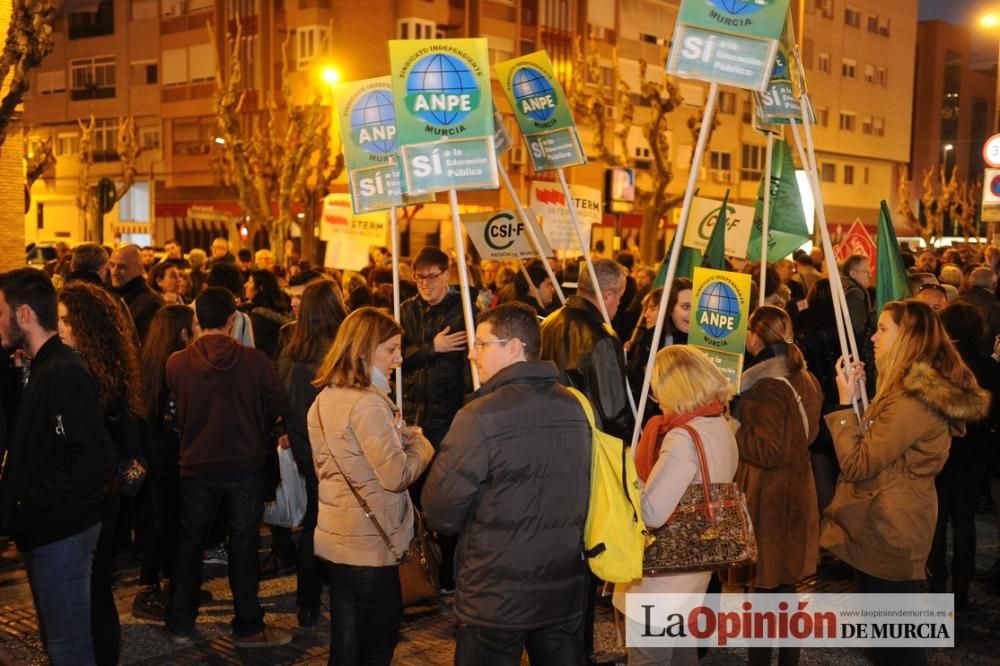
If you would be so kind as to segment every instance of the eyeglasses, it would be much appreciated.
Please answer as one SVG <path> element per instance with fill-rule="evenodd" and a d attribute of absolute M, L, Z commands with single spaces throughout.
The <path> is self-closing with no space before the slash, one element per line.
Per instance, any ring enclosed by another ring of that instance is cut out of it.
<path fill-rule="evenodd" d="M 426 283 L 435 281 L 441 277 L 445 272 L 439 272 L 432 274 L 414 274 L 413 277 L 415 282 L 420 283 Z"/>
<path fill-rule="evenodd" d="M 947 296 L 947 292 L 944 287 L 939 284 L 935 283 L 922 283 L 918 289 L 918 293 L 930 290 L 936 291 L 943 295 Z"/>
<path fill-rule="evenodd" d="M 479 340 L 478 338 L 474 340 L 473 345 L 477 350 L 482 350 L 482 348 L 488 345 L 493 344 L 504 344 L 510 341 L 510 338 L 490 340 Z"/>

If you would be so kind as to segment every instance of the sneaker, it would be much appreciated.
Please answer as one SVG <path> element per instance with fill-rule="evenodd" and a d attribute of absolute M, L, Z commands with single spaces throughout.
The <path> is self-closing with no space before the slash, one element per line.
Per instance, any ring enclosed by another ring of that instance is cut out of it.
<path fill-rule="evenodd" d="M 194 641 L 194 633 L 192 632 L 184 634 L 174 633 L 170 628 L 165 628 L 165 632 L 168 640 L 174 647 L 187 647 L 193 645 Z"/>
<path fill-rule="evenodd" d="M 298 623 L 300 628 L 305 629 L 310 629 L 315 628 L 318 622 L 320 612 L 318 608 L 314 608 L 298 607 Z"/>
<path fill-rule="evenodd" d="M 228 551 L 225 543 L 222 543 L 214 547 L 204 550 L 203 555 L 203 563 L 211 565 L 228 565 Z"/>
<path fill-rule="evenodd" d="M 141 619 L 162 622 L 165 616 L 166 608 L 162 593 L 156 589 L 146 589 L 139 592 L 134 599 L 131 612 L 133 617 Z"/>
<path fill-rule="evenodd" d="M 234 636 L 234 646 L 241 648 L 266 648 L 286 645 L 291 642 L 292 636 L 290 632 L 265 625 L 259 633 L 245 637 Z"/>

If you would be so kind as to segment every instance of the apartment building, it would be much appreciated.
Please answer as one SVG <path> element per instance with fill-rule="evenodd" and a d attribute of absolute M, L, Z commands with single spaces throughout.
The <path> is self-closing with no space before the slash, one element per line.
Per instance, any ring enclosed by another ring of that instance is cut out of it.
<path fill-rule="evenodd" d="M 618 76 L 629 85 L 636 110 L 626 147 L 638 168 L 640 187 L 652 156 L 641 131 L 650 113 L 639 93 L 639 60 L 648 62 L 646 76 L 660 82 L 680 0 L 372 0 L 362 4 L 340 0 L 102 0 L 97 12 L 60 18 L 57 51 L 39 68 L 24 114 L 33 136 L 56 139 L 58 165 L 33 185 L 33 206 L 24 219 L 27 236 L 45 239 L 59 233 L 80 240 L 81 219 L 75 208 L 77 119 L 93 113 L 99 124 L 102 160 L 91 171 L 114 178 L 119 166 L 113 159 L 117 116 L 133 114 L 147 150 L 140 158 L 140 180 L 128 201 L 106 217 L 106 238 L 122 235 L 158 244 L 171 235 L 199 244 L 212 234 L 229 232 L 242 214 L 232 194 L 219 187 L 210 160 L 216 127 L 211 105 L 216 58 L 228 59 L 230 44 L 215 54 L 205 25 L 211 23 L 221 45 L 239 17 L 246 39 L 239 51 L 251 111 L 281 85 L 281 47 L 288 38 L 293 102 L 324 94 L 316 69 L 331 63 L 346 81 L 388 73 L 387 40 L 487 36 L 492 62 L 546 48 L 565 84 L 585 74 L 575 69 L 574 42 L 599 56 L 601 81 L 588 82 L 590 91 L 617 84 Z M 849 225 L 857 216 L 874 225 L 879 200 L 894 197 L 896 165 L 909 161 L 917 0 L 881 1 L 805 0 L 792 3 L 804 32 L 802 43 L 805 69 L 818 117 L 815 135 L 830 222 Z M 752 129 L 750 93 L 724 87 L 718 105 L 719 126 L 715 129 L 698 180 L 702 194 L 721 198 L 727 188 L 735 200 L 752 202 L 764 167 L 764 139 Z M 683 192 L 695 141 L 687 121 L 702 114 L 707 86 L 693 81 L 677 81 L 685 102 L 668 117 L 670 155 L 675 174 L 669 192 Z M 409 209 L 404 217 L 404 253 L 430 242 L 449 243 L 449 209 L 441 203 Z M 533 173 L 520 147 L 503 158 L 524 200 L 532 180 L 552 177 Z M 589 165 L 569 170 L 570 181 L 603 188 L 606 165 L 593 159 Z M 505 192 L 463 192 L 462 203 L 471 209 L 511 205 Z M 608 109 L 607 143 L 622 109 Z M 642 214 L 623 215 L 625 227 L 638 226 Z M 586 147 L 594 129 L 579 119 Z M 342 180 L 334 189 L 346 193 Z"/>

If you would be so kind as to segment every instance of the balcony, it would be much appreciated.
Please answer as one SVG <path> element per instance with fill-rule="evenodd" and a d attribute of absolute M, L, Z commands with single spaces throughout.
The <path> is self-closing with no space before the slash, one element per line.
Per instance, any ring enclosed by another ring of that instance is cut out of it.
<path fill-rule="evenodd" d="M 68 15 L 68 33 L 70 39 L 76 39 L 110 35 L 114 34 L 114 10 L 113 3 L 109 0 L 103 0 L 95 12 L 76 12 Z"/>
<path fill-rule="evenodd" d="M 196 30 L 204 31 L 206 25 L 213 17 L 213 10 L 208 10 L 195 13 L 163 18 L 160 24 L 160 34 L 163 35 Z"/>
<path fill-rule="evenodd" d="M 110 86 L 105 86 L 89 85 L 82 88 L 75 88 L 70 91 L 70 99 L 73 101 L 79 101 L 101 99 L 107 99 L 114 98 L 116 93 L 116 89 L 114 85 Z"/>
<path fill-rule="evenodd" d="M 211 81 L 207 82 L 186 85 L 167 87 L 161 88 L 161 101 L 164 103 L 179 102 L 202 99 L 211 98 L 215 90 L 215 83 Z"/>

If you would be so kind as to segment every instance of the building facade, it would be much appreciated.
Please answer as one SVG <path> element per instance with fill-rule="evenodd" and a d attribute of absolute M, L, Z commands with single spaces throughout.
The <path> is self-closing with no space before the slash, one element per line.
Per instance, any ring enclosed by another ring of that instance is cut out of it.
<path fill-rule="evenodd" d="M 642 130 L 651 113 L 641 94 L 641 62 L 647 63 L 646 78 L 660 83 L 680 0 L 370 0 L 364 3 L 327 0 L 102 0 L 96 12 L 60 18 L 56 51 L 36 72 L 24 115 L 34 141 L 53 138 L 57 164 L 35 183 L 24 229 L 30 240 L 83 239 L 83 222 L 75 202 L 79 169 L 79 119 L 95 116 L 97 151 L 91 174 L 121 179 L 115 151 L 119 116 L 133 115 L 144 150 L 139 159 L 137 184 L 106 219 L 105 238 L 159 244 L 171 236 L 202 246 L 214 234 L 231 234 L 242 214 L 233 194 L 220 187 L 211 160 L 217 125 L 212 109 L 216 61 L 228 67 L 231 34 L 238 18 L 245 38 L 239 53 L 250 113 L 281 88 L 282 49 L 290 60 L 294 104 L 318 93 L 320 67 L 333 65 L 345 81 L 388 73 L 387 39 L 488 37 L 492 62 L 546 48 L 564 85 L 584 96 L 605 94 L 620 101 L 621 84 L 628 85 L 634 110 L 624 144 L 613 136 L 623 121 L 620 104 L 606 109 L 605 142 L 638 171 L 638 186 L 649 185 L 650 149 Z M 815 137 L 829 222 L 848 226 L 856 217 L 873 226 L 880 200 L 895 197 L 897 166 L 909 161 L 918 1 L 806 0 L 792 3 L 800 29 L 805 71 L 817 114 Z M 751 98 L 747 91 L 723 88 L 718 105 L 718 119 L 698 179 L 702 195 L 752 203 L 764 170 L 764 138 L 750 126 Z M 667 117 L 668 158 L 674 173 L 668 192 L 680 195 L 686 185 L 695 139 L 688 122 L 703 112 L 707 85 L 678 80 L 683 103 Z M 412 253 L 428 242 L 449 243 L 448 206 L 438 203 L 409 208 L 403 216 L 404 253 Z M 520 146 L 502 159 L 525 202 L 531 181 L 553 179 L 549 174 L 534 174 Z M 506 192 L 462 192 L 461 201 L 469 210 L 510 206 Z M 569 170 L 571 181 L 603 189 L 606 164 L 593 158 L 587 166 Z M 578 117 L 586 148 L 592 153 L 594 124 Z M 578 54 L 597 56 L 597 74 L 591 81 Z M 642 211 L 617 221 L 634 229 Z M 214 30 L 221 52 L 213 50 L 208 30 Z M 334 190 L 347 194 L 342 177 Z M 495 87 L 501 110 L 507 105 Z"/>

